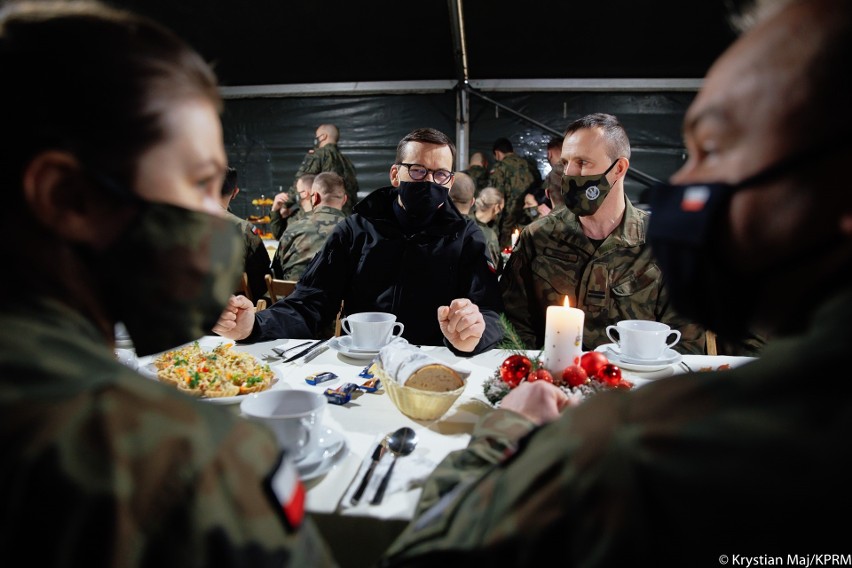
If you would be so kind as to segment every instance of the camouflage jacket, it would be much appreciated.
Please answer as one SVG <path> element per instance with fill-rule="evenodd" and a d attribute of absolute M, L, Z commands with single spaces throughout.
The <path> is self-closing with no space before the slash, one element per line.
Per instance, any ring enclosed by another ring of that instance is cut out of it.
<path fill-rule="evenodd" d="M 497 270 L 498 275 L 502 272 L 503 262 L 497 234 L 488 224 L 480 222 L 473 213 L 472 213 L 467 216 L 472 219 L 482 231 L 485 236 L 487 249 Z"/>
<path fill-rule="evenodd" d="M 248 279 L 250 291 L 252 295 L 250 299 L 254 302 L 266 295 L 267 291 L 265 280 L 265 274 L 271 274 L 269 255 L 262 240 L 253 224 L 229 212 L 226 215 L 236 224 L 241 227 L 245 245 L 244 265 Z"/>
<path fill-rule="evenodd" d="M 480 189 L 482 189 L 488 186 L 488 171 L 483 166 L 477 165 L 472 165 L 463 173 L 467 173 L 474 181 L 477 195 Z"/>
<path fill-rule="evenodd" d="M 309 213 L 290 223 L 281 238 L 272 265 L 274 277 L 279 279 L 294 280 L 299 279 L 314 256 L 323 246 L 327 238 L 339 221 L 347 217 L 341 210 L 326 206 L 320 206 Z"/>
<path fill-rule="evenodd" d="M 304 209 L 297 202 L 294 206 L 292 203 L 288 209 L 288 214 L 285 216 L 281 216 L 280 211 L 272 211 L 271 216 L 270 229 L 276 239 L 280 239 L 284 232 L 287 228 L 289 223 L 305 217 L 306 213 Z"/>
<path fill-rule="evenodd" d="M 272 432 L 219 406 L 197 401 L 171 387 L 145 377 L 116 361 L 114 353 L 92 323 L 59 302 L 41 298 L 27 298 L 13 307 L 5 307 L 0 315 L 0 456 L 0 546 L 26 551 L 27 563 L 33 566 L 296 566 L 335 565 L 309 517 L 296 531 L 286 528 L 279 504 L 267 496 L 264 479 L 279 466 L 280 452 Z"/>
<path fill-rule="evenodd" d="M 537 429 L 510 410 L 496 410 L 480 418 L 467 449 L 449 454 L 426 481 L 413 521 L 386 553 L 382 566 L 549 566 L 549 558 L 558 557 L 560 566 L 713 566 L 727 563 L 733 555 L 784 554 L 790 548 L 825 550 L 842 548 L 848 541 L 847 524 L 832 521 L 852 504 L 852 489 L 843 463 L 850 463 L 852 427 L 852 382 L 838 380 L 812 389 L 814 377 L 833 376 L 838 362 L 846 359 L 851 340 L 848 322 L 852 316 L 852 290 L 847 282 L 845 291 L 826 300 L 814 314 L 802 314 L 810 327 L 799 335 L 768 343 L 759 359 L 731 370 L 702 372 L 660 379 L 635 390 L 603 392 L 568 410 L 554 422 Z M 802 519 L 808 519 L 808 531 L 802 529 Z"/>
<path fill-rule="evenodd" d="M 354 167 L 349 158 L 342 154 L 334 142 L 318 148 L 314 149 L 307 153 L 295 176 L 291 189 L 291 197 L 297 195 L 295 188 L 295 180 L 306 174 L 318 174 L 322 172 L 335 172 L 343 178 L 348 199 L 343 208 L 344 213 L 349 214 L 354 206 L 358 201 L 358 194 L 359 188 Z"/>
<path fill-rule="evenodd" d="M 523 193 L 536 182 L 527 160 L 511 152 L 500 161 L 496 162 L 489 174 L 488 185 L 495 187 L 503 193 L 505 200 L 505 209 L 500 218 L 500 227 L 499 236 L 501 248 L 511 245 L 511 234 L 515 227 L 520 224 L 523 211 Z"/>
<path fill-rule="evenodd" d="M 547 306 L 562 304 L 566 295 L 571 305 L 585 311 L 583 342 L 584 350 L 591 350 L 610 341 L 604 329 L 623 319 L 645 319 L 661 321 L 681 331 L 682 337 L 674 349 L 683 353 L 703 354 L 705 349 L 705 330 L 679 317 L 672 308 L 662 274 L 645 239 L 649 214 L 634 207 L 625 195 L 626 208 L 622 222 L 597 248 L 583 233 L 578 218 L 566 208 L 559 209 L 527 226 L 522 233 L 500 279 L 506 316 L 513 325 L 527 348 L 539 349 L 543 346 Z"/>

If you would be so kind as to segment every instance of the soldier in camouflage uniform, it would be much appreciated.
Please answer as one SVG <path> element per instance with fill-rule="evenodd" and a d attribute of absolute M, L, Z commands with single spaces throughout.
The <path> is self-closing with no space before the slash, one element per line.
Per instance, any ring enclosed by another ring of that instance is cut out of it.
<path fill-rule="evenodd" d="M 585 311 L 583 343 L 586 351 L 610 342 L 605 333 L 605 327 L 623 319 L 645 319 L 661 321 L 681 331 L 681 340 L 674 349 L 686 353 L 704 353 L 704 330 L 682 319 L 672 309 L 661 272 L 646 241 L 648 214 L 634 207 L 623 191 L 623 182 L 629 163 L 630 148 L 626 133 L 616 118 L 610 115 L 596 114 L 579 119 L 568 126 L 562 158 L 566 165 L 563 187 L 566 201 L 573 200 L 570 207 L 561 208 L 527 226 L 522 232 L 500 281 L 506 315 L 528 348 L 539 349 L 543 347 L 547 306 L 562 304 L 566 295 L 571 305 Z M 587 181 L 581 190 L 576 186 Z M 595 200 L 586 195 L 597 195 Z"/>
<path fill-rule="evenodd" d="M 220 407 L 194 399 L 117 361 L 114 347 L 116 322 L 124 323 L 138 355 L 152 354 L 199 338 L 210 330 L 242 272 L 243 251 L 238 230 L 225 216 L 219 201 L 226 164 L 215 75 L 201 57 L 177 37 L 154 22 L 95 3 L 17 2 L 0 9 L 0 66 L 11 89 L 0 89 L 0 106 L 15 110 L 4 118 L 4 134 L 12 141 L 0 154 L 0 179 L 5 195 L 0 263 L 16 275 L 0 283 L 0 544 L 8 554 L 25 554 L 28 566 L 54 566 L 331 566 L 335 564 L 312 522 L 304 516 L 304 490 L 291 457 L 282 454 L 271 431 Z M 57 84 L 75 86 L 55 96 Z"/>
<path fill-rule="evenodd" d="M 507 138 L 501 138 L 494 142 L 493 152 L 497 161 L 489 174 L 488 185 L 496 188 L 502 192 L 505 200 L 506 208 L 500 218 L 498 231 L 501 247 L 511 246 L 511 234 L 522 221 L 523 207 L 523 194 L 536 182 L 528 161 L 513 152 L 513 146 Z"/>
<path fill-rule="evenodd" d="M 775 331 L 759 359 L 731 370 L 701 372 L 656 380 L 638 389 L 600 393 L 571 408 L 563 392 L 544 381 L 522 383 L 477 424 L 467 450 L 450 454 L 426 482 L 414 520 L 385 556 L 382 566 L 549 566 L 638 566 L 805 565 L 815 560 L 827 564 L 848 563 L 848 554 L 808 557 L 793 550 L 846 551 L 849 542 L 846 518 L 852 498 L 848 464 L 852 462 L 852 391 L 838 373 L 852 343 L 852 201 L 831 164 L 852 160 L 850 144 L 837 144 L 837 124 L 852 125 L 851 85 L 837 82 L 852 55 L 852 4 L 844 0 L 793 0 L 770 12 L 715 62 L 683 122 L 690 159 L 672 179 L 677 185 L 660 188 L 653 199 L 650 237 L 657 251 L 689 259 L 697 242 L 710 247 L 697 262 L 706 270 L 716 265 L 726 279 L 710 282 L 697 274 L 670 282 L 679 311 L 700 306 L 707 329 L 740 330 L 749 325 Z"/>
<path fill-rule="evenodd" d="M 238 181 L 238 174 L 235 168 L 229 167 L 226 172 L 221 193 L 222 206 L 226 209 L 228 219 L 238 226 L 243 237 L 244 245 L 244 267 L 248 280 L 250 299 L 255 302 L 267 295 L 267 288 L 265 280 L 265 274 L 271 274 L 269 253 L 268 253 L 256 227 L 251 223 L 233 214 L 229 209 L 229 205 L 239 192 Z M 243 293 L 240 289 L 238 293 Z"/>
<path fill-rule="evenodd" d="M 286 204 L 291 201 L 286 191 L 275 196 L 271 210 L 270 230 L 271 230 L 276 239 L 280 239 L 288 225 L 289 221 L 294 221 L 303 218 L 311 209 L 311 189 L 316 174 L 306 174 L 299 177 L 295 183 L 296 195 L 296 203 L 288 207 Z"/>
<path fill-rule="evenodd" d="M 468 168 L 462 171 L 472 178 L 475 184 L 475 196 L 478 195 L 479 191 L 488 185 L 488 177 L 487 160 L 482 152 L 476 152 L 471 155 Z"/>
<path fill-rule="evenodd" d="M 314 256 L 319 251 L 334 228 L 346 216 L 341 210 L 348 198 L 342 178 L 333 172 L 324 172 L 315 177 L 311 189 L 312 209 L 304 216 L 290 223 L 281 238 L 273 262 L 273 272 L 275 279 L 298 280 Z"/>
<path fill-rule="evenodd" d="M 358 203 L 358 193 L 359 189 L 354 166 L 348 157 L 342 154 L 338 146 L 339 136 L 339 129 L 334 124 L 324 124 L 317 128 L 315 136 L 315 147 L 307 153 L 296 174 L 294 182 L 290 189 L 290 195 L 295 197 L 295 184 L 299 177 L 305 174 L 318 174 L 322 172 L 335 172 L 343 178 L 348 198 L 343 210 L 346 215 L 351 214 L 353 206 Z"/>
<path fill-rule="evenodd" d="M 461 214 L 473 220 L 482 231 L 485 237 L 487 250 L 498 276 L 502 269 L 503 262 L 496 233 L 486 224 L 479 221 L 472 209 L 476 200 L 474 196 L 476 188 L 473 179 L 463 172 L 458 172 L 454 175 L 455 180 L 449 192 L 450 199 Z M 500 196 L 502 204 L 502 194 L 491 189 Z"/>

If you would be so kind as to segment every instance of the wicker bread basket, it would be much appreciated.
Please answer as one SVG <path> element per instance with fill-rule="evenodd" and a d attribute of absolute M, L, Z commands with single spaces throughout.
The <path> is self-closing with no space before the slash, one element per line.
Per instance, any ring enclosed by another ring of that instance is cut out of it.
<path fill-rule="evenodd" d="M 400 384 L 386 373 L 381 364 L 376 364 L 373 374 L 380 379 L 388 395 L 398 409 L 408 417 L 418 420 L 435 420 L 441 417 L 449 410 L 465 389 L 464 386 L 453 391 L 435 392 L 412 388 Z"/>

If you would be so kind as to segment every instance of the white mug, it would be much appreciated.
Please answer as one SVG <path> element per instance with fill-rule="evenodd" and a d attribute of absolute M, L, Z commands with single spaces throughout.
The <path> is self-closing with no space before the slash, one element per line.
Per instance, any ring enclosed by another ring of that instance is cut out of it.
<path fill-rule="evenodd" d="M 661 322 L 646 320 L 623 320 L 614 325 L 609 325 L 606 329 L 606 335 L 619 346 L 621 354 L 629 358 L 653 361 L 659 359 L 667 348 L 674 346 L 681 338 L 680 331 L 671 329 L 669 325 Z M 674 338 L 670 343 L 667 339 L 674 334 Z"/>
<path fill-rule="evenodd" d="M 399 338 L 404 330 L 404 326 L 401 322 L 397 322 L 395 314 L 384 312 L 360 312 L 342 318 L 340 322 L 342 330 L 351 337 L 353 347 L 368 350 L 378 350 L 394 339 Z"/>
<path fill-rule="evenodd" d="M 241 414 L 252 420 L 265 424 L 274 432 L 280 446 L 297 460 L 305 458 L 317 448 L 321 432 L 322 419 L 328 401 L 322 393 L 296 389 L 274 389 L 251 394 L 240 403 Z"/>

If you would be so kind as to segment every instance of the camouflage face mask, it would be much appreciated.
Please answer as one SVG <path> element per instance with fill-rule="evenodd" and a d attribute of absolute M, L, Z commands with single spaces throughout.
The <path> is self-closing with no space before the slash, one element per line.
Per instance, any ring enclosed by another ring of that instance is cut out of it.
<path fill-rule="evenodd" d="M 116 318 L 126 326 L 138 355 L 153 354 L 188 342 L 210 333 L 238 281 L 243 269 L 242 241 L 236 225 L 221 217 L 160 203 L 140 202 L 140 211 L 132 223 L 113 245 L 96 257 L 98 273 L 103 275 L 104 291 Z"/>
<path fill-rule="evenodd" d="M 618 160 L 615 160 L 604 173 L 585 176 L 572 176 L 566 175 L 562 176 L 561 190 L 567 208 L 578 216 L 584 216 L 593 215 L 600 207 L 611 189 L 611 185 L 606 178 L 606 174 L 614 167 Z"/>

